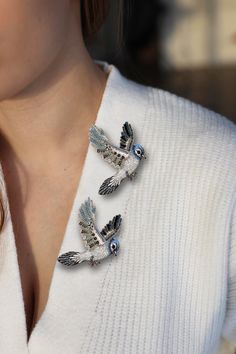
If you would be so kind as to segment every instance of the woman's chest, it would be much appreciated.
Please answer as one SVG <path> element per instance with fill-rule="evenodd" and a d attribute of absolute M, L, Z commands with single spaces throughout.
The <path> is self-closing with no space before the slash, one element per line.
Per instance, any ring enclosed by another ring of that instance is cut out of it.
<path fill-rule="evenodd" d="M 219 217 L 205 217 L 209 200 L 207 196 L 201 198 L 201 204 L 194 199 L 190 201 L 179 189 L 171 193 L 166 190 L 155 192 L 145 183 L 142 190 L 141 182 L 136 182 L 136 186 L 126 184 L 113 199 L 103 199 L 97 195 L 97 186 L 85 175 L 73 209 L 62 247 L 61 253 L 69 251 L 83 251 L 84 247 L 78 226 L 78 208 L 88 195 L 94 196 L 100 228 L 116 213 L 121 213 L 123 217 L 122 228 L 119 238 L 121 247 L 118 257 L 110 257 L 96 267 L 91 267 L 85 263 L 71 269 L 56 263 L 49 300 L 46 309 L 29 341 L 29 350 L 31 354 L 48 353 L 65 353 L 65 347 L 70 354 L 87 353 L 173 353 L 173 347 L 176 353 L 185 354 L 215 354 L 219 342 L 224 315 L 226 295 L 226 250 L 225 225 Z M 47 241 L 49 233 L 45 233 L 45 238 L 36 237 L 44 245 L 42 254 L 49 252 Z M 217 206 L 217 214 L 222 215 L 221 207 Z M 47 262 L 47 257 L 43 258 L 38 257 L 42 262 Z M 40 249 L 40 243 L 35 247 Z"/>
<path fill-rule="evenodd" d="M 39 190 L 32 185 L 29 196 L 26 200 L 22 209 L 22 202 L 19 195 L 13 195 L 13 190 L 9 189 L 9 196 L 14 232 L 21 283 L 24 304 L 28 339 L 33 328 L 40 318 L 45 308 L 49 294 L 50 286 L 59 251 L 62 243 L 69 215 L 71 209 L 76 186 L 72 184 L 68 187 L 63 182 L 59 182 L 55 189 L 55 180 L 50 184 L 45 184 L 46 188 Z"/>
<path fill-rule="evenodd" d="M 50 283 L 53 271 L 55 260 L 59 248 L 49 244 L 47 246 L 43 246 L 43 239 L 40 245 L 37 246 L 38 242 L 34 242 L 31 240 L 30 244 L 23 242 L 23 237 L 18 244 L 16 241 L 17 254 L 23 299 L 26 324 L 27 328 L 27 337 L 29 338 L 33 328 L 38 321 L 44 310 L 47 301 Z"/>

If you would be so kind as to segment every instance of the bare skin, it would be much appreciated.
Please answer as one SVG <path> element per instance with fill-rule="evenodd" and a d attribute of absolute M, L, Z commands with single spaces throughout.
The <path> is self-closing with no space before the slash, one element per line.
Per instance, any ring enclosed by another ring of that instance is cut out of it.
<path fill-rule="evenodd" d="M 0 156 L 6 183 L 16 243 L 25 308 L 28 339 L 46 306 L 53 272 L 80 177 L 88 145 L 88 128 L 95 121 L 105 87 L 107 76 L 91 59 L 84 44 L 81 31 L 79 8 L 79 0 L 10 0 L 0 0 Z"/>

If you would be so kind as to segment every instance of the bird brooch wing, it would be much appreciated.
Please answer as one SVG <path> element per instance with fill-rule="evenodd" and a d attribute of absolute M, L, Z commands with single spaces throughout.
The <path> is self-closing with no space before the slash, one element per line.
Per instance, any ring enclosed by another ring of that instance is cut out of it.
<path fill-rule="evenodd" d="M 96 148 L 98 153 L 100 153 L 105 160 L 114 167 L 118 169 L 122 167 L 124 160 L 129 156 L 129 152 L 121 148 L 117 147 L 116 147 L 109 142 L 102 129 L 98 128 L 96 125 L 92 125 L 89 131 L 89 135 L 90 141 L 95 147 Z"/>
<path fill-rule="evenodd" d="M 131 148 L 133 144 L 134 138 L 133 130 L 132 129 L 131 125 L 127 122 L 125 122 L 122 128 L 122 130 L 120 140 L 120 148 L 125 150 L 130 151 Z"/>
<path fill-rule="evenodd" d="M 112 220 L 107 223 L 105 227 L 102 229 L 101 234 L 107 241 L 109 239 L 117 233 L 120 227 L 122 219 L 120 214 L 119 214 L 115 216 L 114 216 Z"/>
<path fill-rule="evenodd" d="M 81 206 L 79 210 L 79 223 L 81 231 L 82 238 L 84 242 L 85 248 L 88 250 L 94 249 L 96 247 L 105 243 L 106 239 L 97 229 L 95 223 L 95 215 L 96 209 L 91 199 L 89 197 Z"/>

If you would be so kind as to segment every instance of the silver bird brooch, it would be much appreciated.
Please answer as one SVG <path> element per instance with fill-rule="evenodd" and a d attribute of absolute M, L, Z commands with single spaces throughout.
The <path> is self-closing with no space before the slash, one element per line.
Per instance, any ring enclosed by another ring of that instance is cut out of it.
<path fill-rule="evenodd" d="M 73 266 L 82 262 L 87 261 L 92 266 L 99 264 L 101 260 L 102 260 L 111 255 L 115 255 L 116 256 L 120 246 L 118 239 L 113 236 L 117 233 L 120 228 L 121 222 L 122 220 L 121 215 L 114 216 L 112 220 L 99 232 L 96 226 L 95 214 L 96 210 L 92 200 L 89 197 L 81 206 L 79 210 L 79 221 L 80 229 L 82 237 L 86 250 L 83 252 L 70 251 L 63 254 L 59 256 L 57 260 L 64 265 L 69 266 Z"/>
<path fill-rule="evenodd" d="M 134 136 L 133 131 L 131 125 L 127 122 L 125 122 L 122 129 L 120 140 L 120 147 L 116 147 L 110 143 L 103 130 L 94 125 L 91 126 L 89 132 L 89 138 L 92 145 L 96 148 L 98 153 L 111 165 L 117 169 L 117 173 L 111 177 L 107 178 L 102 184 L 99 189 L 99 194 L 102 195 L 110 194 L 118 188 L 122 181 L 128 178 L 131 180 L 135 177 L 137 168 L 143 158 L 146 158 L 145 154 L 144 149 L 140 144 L 134 144 Z"/>

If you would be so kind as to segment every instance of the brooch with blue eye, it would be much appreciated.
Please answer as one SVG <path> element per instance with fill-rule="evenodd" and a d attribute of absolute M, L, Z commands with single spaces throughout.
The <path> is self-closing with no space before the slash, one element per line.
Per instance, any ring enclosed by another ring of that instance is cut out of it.
<path fill-rule="evenodd" d="M 67 252 L 59 256 L 57 260 L 64 265 L 69 266 L 73 266 L 81 263 L 86 261 L 92 265 L 99 264 L 102 260 L 111 255 L 117 256 L 118 251 L 120 247 L 119 241 L 116 236 L 120 228 L 122 220 L 121 215 L 114 216 L 112 220 L 108 222 L 104 228 L 100 231 L 97 229 L 95 215 L 96 209 L 92 201 L 89 197 L 81 206 L 79 210 L 79 222 L 81 235 L 84 242 L 85 250 L 84 252 L 72 251 Z"/>
<path fill-rule="evenodd" d="M 89 132 L 89 137 L 90 141 L 100 155 L 111 165 L 117 169 L 116 174 L 106 179 L 102 184 L 99 189 L 99 194 L 102 195 L 110 194 L 118 188 L 122 181 L 128 178 L 131 180 L 135 177 L 137 168 L 143 158 L 146 158 L 145 154 L 144 149 L 140 144 L 134 144 L 134 136 L 133 131 L 131 125 L 127 122 L 125 122 L 122 129 L 120 140 L 120 147 L 116 147 L 110 143 L 103 130 L 99 128 L 95 125 L 91 126 Z"/>

